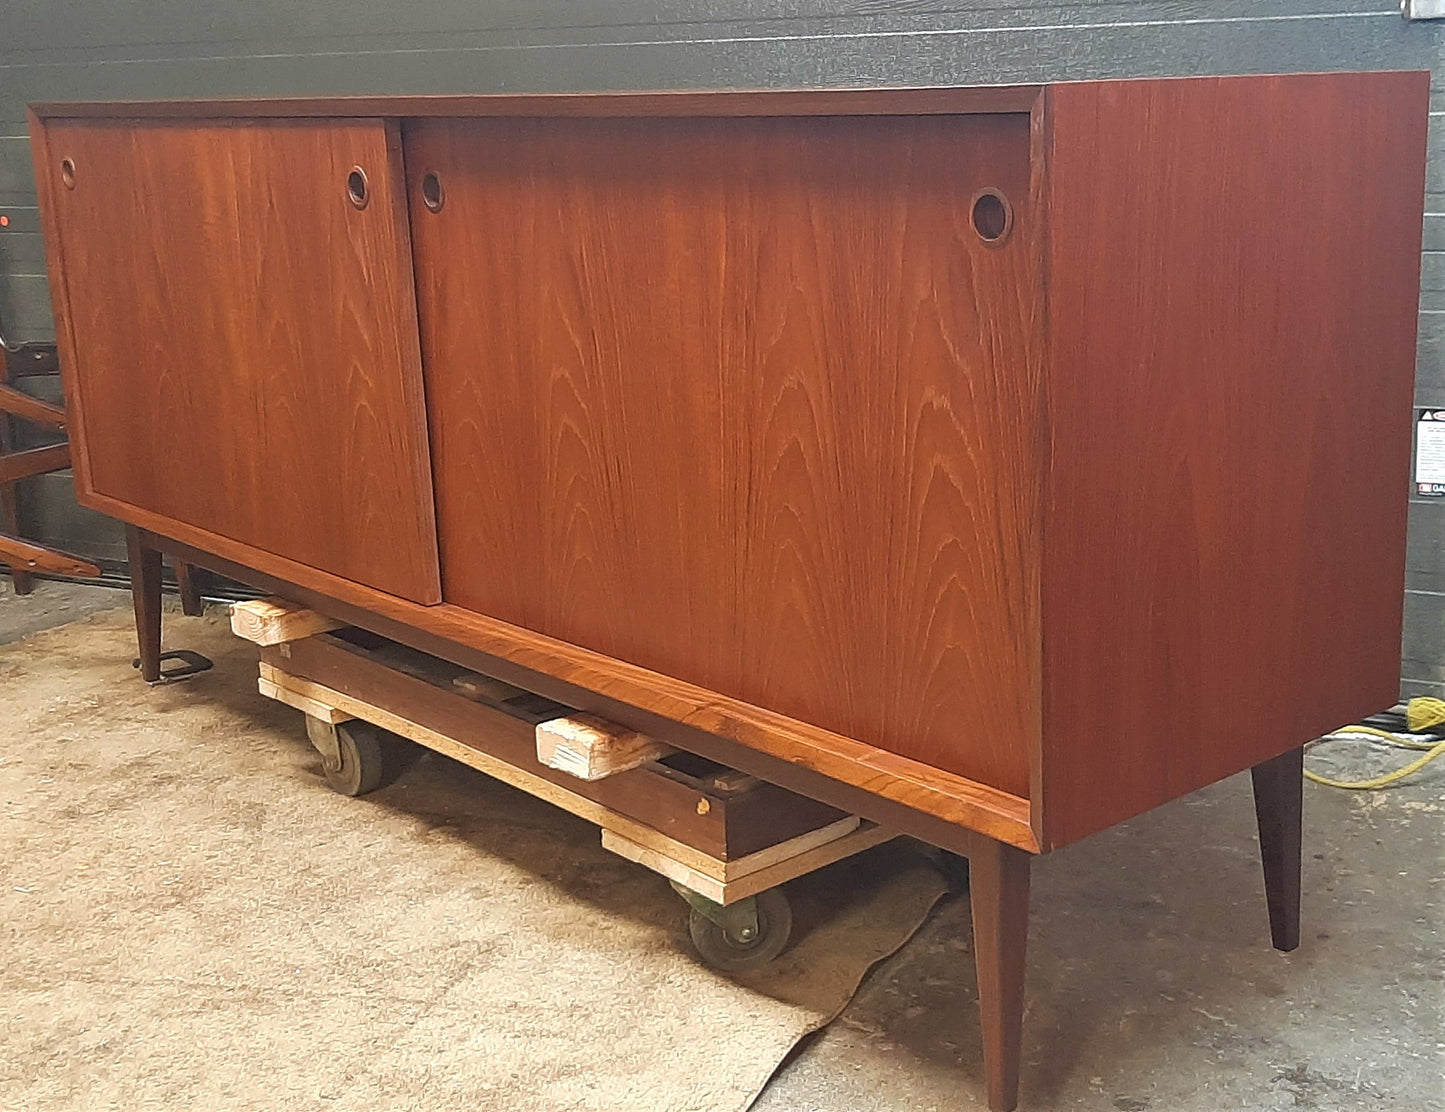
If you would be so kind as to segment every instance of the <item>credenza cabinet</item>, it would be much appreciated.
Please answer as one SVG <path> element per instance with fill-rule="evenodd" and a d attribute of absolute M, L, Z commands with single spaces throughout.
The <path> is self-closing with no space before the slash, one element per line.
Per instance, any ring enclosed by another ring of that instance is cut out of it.
<path fill-rule="evenodd" d="M 1306 740 L 1396 700 L 1429 75 L 1373 73 L 1079 83 L 1024 87 L 35 105 L 31 121 L 80 501 L 131 523 L 136 552 L 166 551 L 969 855 L 991 1104 L 1015 1101 L 1029 860 L 1233 773 L 1253 767 L 1276 944 L 1297 933 L 1299 756 Z M 147 620 L 142 654 L 152 679 L 158 634 Z"/>

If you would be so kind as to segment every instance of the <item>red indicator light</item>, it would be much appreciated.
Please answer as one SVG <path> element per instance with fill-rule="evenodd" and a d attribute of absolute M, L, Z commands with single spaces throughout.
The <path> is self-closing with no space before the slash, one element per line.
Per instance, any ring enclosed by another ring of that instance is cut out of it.
<path fill-rule="evenodd" d="M 8 227 L 10 222 L 9 217 L 5 215 L 0 215 L 0 228 Z"/>

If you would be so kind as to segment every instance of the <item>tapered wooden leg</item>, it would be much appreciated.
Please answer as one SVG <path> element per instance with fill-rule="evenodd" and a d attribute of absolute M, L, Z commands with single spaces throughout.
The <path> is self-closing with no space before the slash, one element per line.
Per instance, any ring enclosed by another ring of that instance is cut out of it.
<path fill-rule="evenodd" d="M 1299 946 L 1300 924 L 1303 764 L 1302 746 L 1256 766 L 1251 770 L 1271 934 L 1274 947 L 1286 953 Z"/>
<path fill-rule="evenodd" d="M 127 525 L 126 530 L 128 558 L 142 677 L 148 683 L 155 683 L 160 679 L 162 558 L 159 552 L 144 545 L 137 527 Z"/>
<path fill-rule="evenodd" d="M 186 616 L 199 616 L 203 613 L 204 605 L 202 597 L 202 582 L 205 572 L 183 561 L 177 560 L 174 565 L 182 611 Z"/>
<path fill-rule="evenodd" d="M 12 484 L 0 484 L 0 530 L 14 536 L 18 536 L 18 515 L 16 507 L 16 498 Z M 13 589 L 17 595 L 29 595 L 33 589 L 33 577 L 27 572 L 12 567 L 11 572 Z"/>
<path fill-rule="evenodd" d="M 14 483 L 0 484 L 0 530 L 18 537 L 18 515 L 17 500 Z M 12 584 L 17 595 L 29 595 L 33 589 L 33 578 L 28 572 L 12 568 Z M 11 450 L 13 445 L 9 416 L 0 413 L 0 454 Z M 7 381 L 3 354 L 0 354 L 0 383 Z"/>
<path fill-rule="evenodd" d="M 1001 842 L 981 839 L 980 849 L 969 854 L 969 878 L 988 1102 L 991 1112 L 1009 1112 L 1016 1107 L 1020 1066 L 1031 854 Z"/>

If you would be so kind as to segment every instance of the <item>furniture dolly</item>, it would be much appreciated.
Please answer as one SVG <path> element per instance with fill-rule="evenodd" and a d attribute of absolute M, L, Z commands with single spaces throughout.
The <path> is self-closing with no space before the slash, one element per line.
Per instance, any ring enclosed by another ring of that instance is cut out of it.
<path fill-rule="evenodd" d="M 1335 73 L 941 88 L 288 99 L 32 105 L 31 130 L 79 501 L 131 525 L 144 676 L 157 679 L 159 552 L 230 576 L 331 618 L 968 857 L 988 1101 L 999 1112 L 1016 1105 L 1031 861 L 1226 776 L 1253 768 L 1274 944 L 1298 944 L 1301 746 L 1397 700 L 1429 88 L 1427 73 Z"/>
<path fill-rule="evenodd" d="M 441 753 L 600 826 L 603 847 L 665 876 L 690 906 L 689 932 L 702 959 L 724 972 L 738 973 L 761 967 L 780 955 L 789 940 L 793 913 L 780 885 L 896 837 L 895 832 L 673 749 L 503 684 L 275 599 L 233 604 L 232 631 L 263 646 L 258 685 L 262 694 L 305 712 L 308 737 L 321 755 L 327 782 L 338 792 L 355 797 L 379 788 L 395 760 L 388 736 L 403 738 Z M 555 739 L 580 735 L 594 745 L 584 769 L 575 751 L 559 757 Z M 543 763 L 544 744 L 554 760 Z"/>

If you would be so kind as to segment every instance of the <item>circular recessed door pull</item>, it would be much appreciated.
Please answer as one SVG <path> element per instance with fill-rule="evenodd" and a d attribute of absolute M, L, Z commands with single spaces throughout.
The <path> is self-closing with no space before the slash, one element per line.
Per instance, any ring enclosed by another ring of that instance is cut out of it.
<path fill-rule="evenodd" d="M 348 175 L 346 181 L 346 190 L 349 201 L 359 210 L 364 209 L 369 201 L 368 179 L 363 169 L 359 166 L 355 166 Z"/>
<path fill-rule="evenodd" d="M 982 191 L 975 197 L 972 209 L 972 222 L 978 235 L 987 244 L 998 245 L 1005 241 L 1011 231 L 1013 223 L 1013 210 L 1006 197 L 999 190 L 990 188 Z"/>
<path fill-rule="evenodd" d="M 445 202 L 445 193 L 439 175 L 436 171 L 428 171 L 424 176 L 421 183 L 421 193 L 424 204 L 427 209 L 434 213 L 440 212 Z"/>

